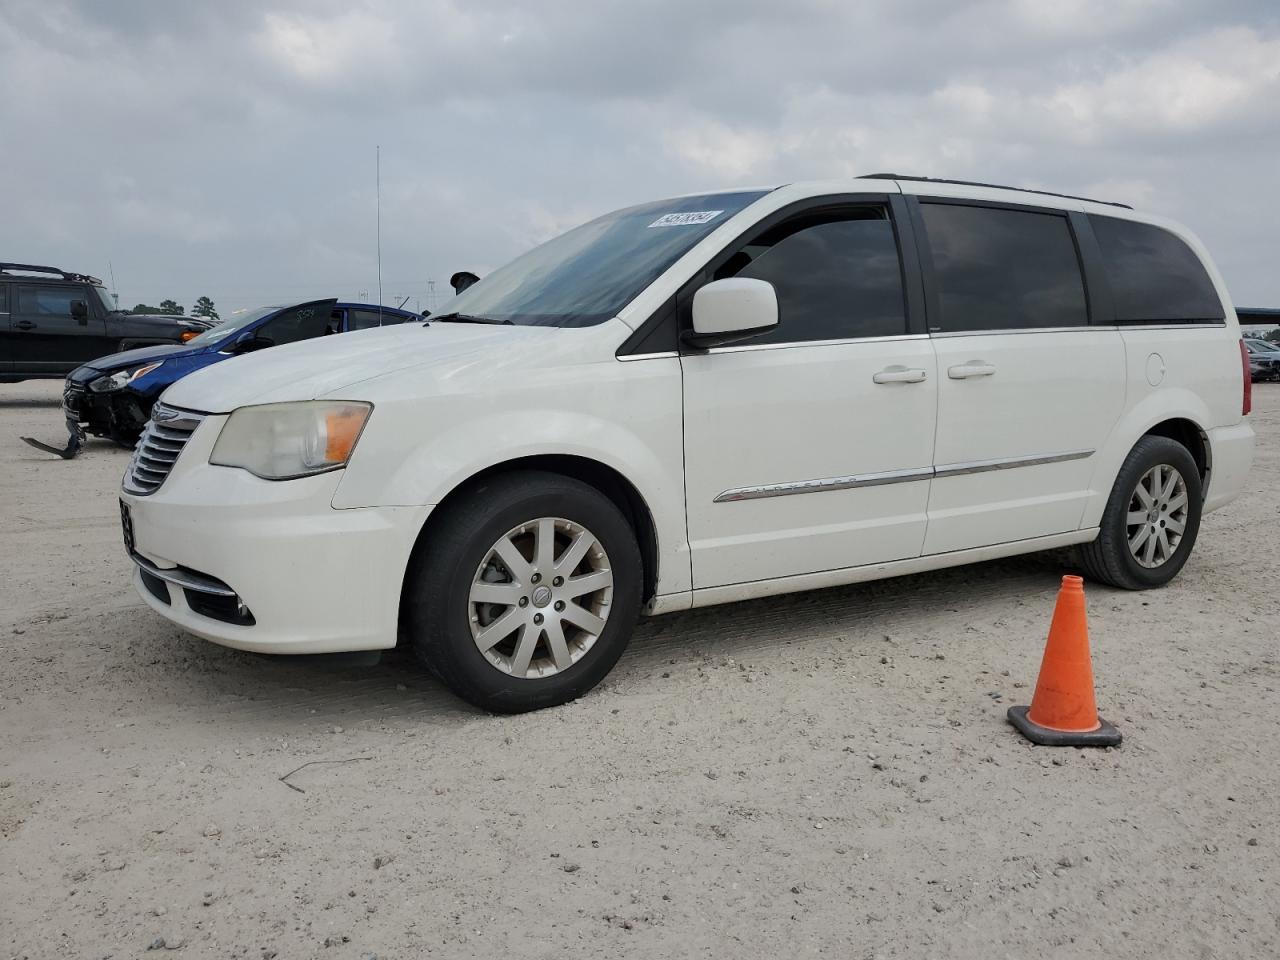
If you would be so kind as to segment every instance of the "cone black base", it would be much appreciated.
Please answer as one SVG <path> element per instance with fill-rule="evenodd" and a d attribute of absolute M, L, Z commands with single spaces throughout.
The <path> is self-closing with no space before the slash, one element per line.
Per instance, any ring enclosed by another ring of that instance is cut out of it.
<path fill-rule="evenodd" d="M 1036 744 L 1050 746 L 1100 747 L 1115 746 L 1121 744 L 1122 736 L 1116 727 L 1099 717 L 1100 726 L 1097 730 L 1086 732 L 1062 731 L 1041 726 L 1028 719 L 1029 706 L 1011 706 L 1008 710 L 1007 715 L 1009 722 L 1030 741 Z"/>

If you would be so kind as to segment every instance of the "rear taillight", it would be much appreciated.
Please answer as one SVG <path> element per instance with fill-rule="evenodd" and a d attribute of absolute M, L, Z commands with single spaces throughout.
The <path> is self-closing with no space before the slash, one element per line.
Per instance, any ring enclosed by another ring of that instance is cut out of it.
<path fill-rule="evenodd" d="M 1252 379 L 1248 351 L 1243 339 L 1239 343 L 1243 379 L 1242 388 L 1242 415 L 1250 415 L 1252 406 Z"/>

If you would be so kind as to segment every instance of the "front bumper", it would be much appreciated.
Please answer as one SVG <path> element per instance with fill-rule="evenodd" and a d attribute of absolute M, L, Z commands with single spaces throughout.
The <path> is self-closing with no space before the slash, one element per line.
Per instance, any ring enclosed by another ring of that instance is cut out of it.
<path fill-rule="evenodd" d="M 96 393 L 89 390 L 86 384 L 68 380 L 64 383 L 63 400 L 63 413 L 69 425 L 74 422 L 95 436 L 124 440 L 136 439 L 147 422 L 153 401 L 127 388 L 107 393 Z"/>
<path fill-rule="evenodd" d="M 321 653 L 391 648 L 396 644 L 401 588 L 410 553 L 430 507 L 377 507 L 336 510 L 330 505 L 342 471 L 289 481 L 267 482 L 239 469 L 210 466 L 207 458 L 225 417 L 210 416 L 195 430 L 166 480 L 154 493 L 144 496 L 120 493 L 129 511 L 135 552 L 145 563 L 179 578 L 190 575 L 230 588 L 236 598 L 220 609 L 211 609 L 206 596 L 171 583 L 165 591 L 156 591 L 154 572 L 135 565 L 133 582 L 140 596 L 155 611 L 197 636 L 234 648 L 264 653 Z M 248 609 L 249 618 L 233 616 L 238 604 Z"/>

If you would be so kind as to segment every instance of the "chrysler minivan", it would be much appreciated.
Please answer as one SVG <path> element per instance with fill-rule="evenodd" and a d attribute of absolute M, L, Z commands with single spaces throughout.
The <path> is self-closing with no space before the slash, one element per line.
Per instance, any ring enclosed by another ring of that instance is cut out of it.
<path fill-rule="evenodd" d="M 686 196 L 614 211 L 541 245 L 472 285 L 432 320 L 284 346 L 186 376 L 161 397 L 123 480 L 121 514 L 138 592 L 150 607 L 192 633 L 238 649 L 274 653 L 380 650 L 405 642 L 460 696 L 491 711 L 522 711 L 562 703 L 591 689 L 619 659 L 639 616 L 909 573 L 1073 545 L 1088 576 L 1123 589 L 1161 587 L 1188 562 L 1202 517 L 1239 495 L 1251 465 L 1250 382 L 1236 318 L 1222 279 L 1199 241 L 1183 227 L 1113 204 L 1041 192 L 890 175 Z"/>

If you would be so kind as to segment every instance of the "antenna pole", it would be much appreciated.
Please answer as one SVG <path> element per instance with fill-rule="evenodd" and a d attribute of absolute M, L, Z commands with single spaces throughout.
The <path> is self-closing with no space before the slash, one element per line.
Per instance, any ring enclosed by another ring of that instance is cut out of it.
<path fill-rule="evenodd" d="M 116 306 L 118 308 L 119 303 L 118 290 L 116 283 L 112 261 L 109 259 L 109 273 L 111 277 L 112 289 L 112 296 Z"/>
<path fill-rule="evenodd" d="M 379 326 L 382 326 L 382 307 L 383 299 L 381 273 L 381 220 L 380 213 L 381 209 L 380 202 L 380 145 L 376 145 L 376 195 L 377 217 L 377 272 L 379 316 Z"/>

